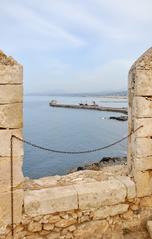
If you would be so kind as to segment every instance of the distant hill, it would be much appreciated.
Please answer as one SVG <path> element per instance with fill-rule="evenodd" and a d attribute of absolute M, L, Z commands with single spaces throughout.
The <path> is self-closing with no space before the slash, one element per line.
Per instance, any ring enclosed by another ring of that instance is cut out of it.
<path fill-rule="evenodd" d="M 48 92 L 40 93 L 30 93 L 25 95 L 30 96 L 74 96 L 72 97 L 77 96 L 85 96 L 83 97 L 90 96 L 127 96 L 128 93 L 127 90 L 123 90 L 121 91 L 111 91 L 95 92 L 91 92 L 77 93 L 73 93 L 57 92 L 52 92 L 48 93 L 50 92 L 46 93 Z"/>

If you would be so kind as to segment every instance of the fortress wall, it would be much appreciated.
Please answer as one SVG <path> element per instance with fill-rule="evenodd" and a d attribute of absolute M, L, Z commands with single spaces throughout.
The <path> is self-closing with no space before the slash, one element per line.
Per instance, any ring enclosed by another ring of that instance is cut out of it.
<path fill-rule="evenodd" d="M 8 57 L 0 51 L 0 233 L 4 232 L 7 225 L 11 223 L 11 198 L 10 189 L 11 185 L 10 174 L 11 167 L 10 166 L 10 152 L 11 135 L 17 135 L 22 138 L 23 117 L 22 113 L 23 109 L 23 71 L 22 66 L 16 63 L 13 59 Z M 14 158 L 13 162 L 14 184 L 14 222 L 18 224 L 21 220 L 22 215 L 23 197 L 23 191 L 21 185 L 23 181 L 22 165 L 23 159 L 23 146 L 21 142 L 14 140 L 13 143 L 14 148 L 13 153 Z"/>
<path fill-rule="evenodd" d="M 132 136 L 130 137 L 128 147 L 128 164 L 130 172 L 133 176 L 136 183 L 137 190 L 137 194 L 139 197 L 151 195 L 152 193 L 152 49 L 149 49 L 146 53 L 139 58 L 132 67 L 129 73 L 129 134 L 142 125 L 143 127 Z"/>
<path fill-rule="evenodd" d="M 152 92 L 151 63 L 152 51 L 151 49 L 135 63 L 131 69 L 129 75 L 129 134 L 143 124 L 142 128 L 129 138 L 128 145 L 128 175 L 125 170 L 126 166 L 113 165 L 111 168 L 106 167 L 105 171 L 84 171 L 75 173 L 61 177 L 57 176 L 28 181 L 25 180 L 22 173 L 23 151 L 23 144 L 15 138 L 13 144 L 14 200 L 14 235 L 12 238 L 11 225 L 10 165 L 10 143 L 11 135 L 15 135 L 22 138 L 22 113 L 23 107 L 22 84 L 22 66 L 18 64 L 13 60 L 0 53 L 0 239 L 88 239 L 108 239 L 149 238 L 149 234 L 146 230 L 147 221 L 152 218 L 152 144 L 152 129 L 151 125 L 152 119 Z M 148 229 L 152 236 L 152 222 L 148 222 Z M 116 171 L 117 166 L 117 173 L 111 173 Z M 124 170 L 120 170 L 121 166 Z"/>

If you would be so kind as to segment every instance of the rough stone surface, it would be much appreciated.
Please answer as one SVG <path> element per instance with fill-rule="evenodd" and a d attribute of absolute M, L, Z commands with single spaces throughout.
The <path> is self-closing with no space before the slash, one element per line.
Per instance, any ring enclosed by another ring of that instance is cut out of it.
<path fill-rule="evenodd" d="M 17 63 L 11 56 L 7 56 L 4 52 L 0 50 L 0 65 L 5 65 L 9 66 L 7 65 L 12 66 L 17 64 Z"/>
<path fill-rule="evenodd" d="M 94 213 L 94 219 L 96 220 L 100 219 L 104 219 L 110 216 L 113 216 L 121 214 L 127 211 L 129 206 L 130 205 L 124 204 L 120 204 L 118 205 L 109 206 L 101 207 L 101 208 L 96 210 Z"/>
<path fill-rule="evenodd" d="M 0 184 L 1 192 L 5 191 L 10 191 L 10 161 L 10 157 L 0 157 Z M 23 158 L 21 157 L 14 157 L 13 162 L 13 176 L 14 174 L 13 181 L 14 187 L 18 187 L 22 184 L 23 180 L 23 174 L 21 168 L 22 170 Z"/>
<path fill-rule="evenodd" d="M 0 65 L 0 84 L 22 84 L 23 80 L 23 70 L 21 65 L 8 66 Z"/>
<path fill-rule="evenodd" d="M 135 94 L 138 96 L 147 96 L 151 95 L 152 83 L 152 69 L 151 71 L 147 70 L 138 70 L 136 74 L 136 79 L 135 90 Z"/>
<path fill-rule="evenodd" d="M 7 57 L 1 50 L 0 53 L 0 84 L 18 84 L 22 83 L 23 77 L 23 70 L 22 66 L 17 63 L 12 57 Z"/>
<path fill-rule="evenodd" d="M 126 189 L 124 185 L 120 181 L 113 179 L 115 180 L 109 180 L 101 182 L 81 184 L 77 185 L 74 186 L 78 194 L 79 202 L 79 208 L 82 209 L 86 209 L 90 208 L 99 207 L 106 205 L 112 205 L 120 203 L 125 201 L 126 193 Z"/>
<path fill-rule="evenodd" d="M 138 197 L 142 197 L 147 196 L 152 194 L 152 170 L 148 171 L 136 171 L 135 169 L 134 173 L 135 183 L 136 181 L 137 195 Z"/>
<path fill-rule="evenodd" d="M 147 228 L 149 232 L 151 239 L 152 237 L 152 221 L 148 221 L 147 224 Z"/>
<path fill-rule="evenodd" d="M 147 71 L 152 70 L 152 47 L 150 48 L 139 57 L 132 66 L 130 70 L 130 72 L 136 70 L 134 71 L 141 70 L 149 70 Z"/>
<path fill-rule="evenodd" d="M 152 207 L 152 197 L 143 197 L 145 198 L 141 198 L 140 202 L 140 206 L 143 207 Z"/>
<path fill-rule="evenodd" d="M 152 113 L 152 97 L 134 97 L 133 104 L 133 116 L 137 118 L 143 118 L 148 117 L 146 118 L 151 118 L 152 116 L 151 111 Z"/>
<path fill-rule="evenodd" d="M 132 142 L 132 148 L 133 156 L 137 158 L 143 158 L 152 156 L 152 138 L 148 138 L 148 137 L 146 138 L 135 138 L 134 142 Z"/>
<path fill-rule="evenodd" d="M 135 133 L 135 135 L 137 138 L 142 137 L 142 138 L 147 137 L 151 137 L 152 135 L 152 127 L 150 127 L 152 124 L 152 118 L 139 118 L 141 119 L 135 118 L 134 121 L 134 125 L 135 129 L 139 128 L 141 126 L 145 126 L 141 128 Z"/>
<path fill-rule="evenodd" d="M 136 188 L 135 183 L 129 178 L 131 177 L 123 176 L 117 176 L 116 178 L 122 182 L 125 186 L 127 191 L 127 197 L 128 199 L 132 199 L 136 197 Z"/>
<path fill-rule="evenodd" d="M 12 104 L 0 105 L 0 128 L 12 128 L 10 129 L 22 128 L 23 124 L 23 107 L 22 103 L 16 103 Z"/>
<path fill-rule="evenodd" d="M 22 131 L 21 129 L 15 129 L 13 130 L 0 130 L 0 157 L 6 157 L 6 156 L 10 157 L 10 143 L 11 135 L 14 135 L 20 138 L 23 138 Z M 23 143 L 15 139 L 13 139 L 13 156 L 23 156 Z"/>
<path fill-rule="evenodd" d="M 94 221 L 90 222 L 80 225 L 78 229 L 74 234 L 75 238 L 78 239 L 92 239 L 97 238 L 95 239 L 100 239 L 102 236 L 106 231 L 108 227 L 108 222 L 107 224 L 106 220 L 101 220 L 103 221 Z"/>
<path fill-rule="evenodd" d="M 148 157 L 136 158 L 133 159 L 134 163 L 134 166 L 137 171 L 144 171 L 152 169 L 152 156 Z"/>
<path fill-rule="evenodd" d="M 62 228 L 70 226 L 77 223 L 77 220 L 73 219 L 73 218 L 69 219 L 63 219 L 56 223 L 55 226 L 58 227 Z"/>
<path fill-rule="evenodd" d="M 0 193 L 0 235 L 3 230 L 4 230 L 7 225 L 11 223 L 11 196 L 10 192 L 3 192 L 5 193 Z M 22 214 L 23 196 L 23 191 L 21 190 L 14 190 L 14 223 L 20 223 L 22 218 Z"/>
<path fill-rule="evenodd" d="M 21 85 L 0 85 L 0 104 L 17 103 L 21 103 L 23 100 L 23 88 L 22 90 L 23 86 Z"/>
<path fill-rule="evenodd" d="M 22 66 L 17 63 L 13 58 L 7 56 L 0 50 L 0 239 L 4 239 L 4 237 L 1 238 L 1 234 L 6 233 L 8 234 L 6 239 L 12 238 L 9 225 L 10 225 L 12 216 L 11 212 L 12 202 L 14 206 L 14 223 L 18 224 L 22 221 L 23 205 L 23 192 L 22 188 L 23 182 L 22 163 L 23 149 L 23 143 L 13 138 L 13 160 L 12 164 L 13 168 L 13 202 L 11 199 L 11 160 L 10 156 L 11 152 L 11 136 L 15 135 L 22 138 L 23 115 L 22 116 L 23 106 L 22 104 L 23 100 L 23 87 L 22 83 L 23 79 L 23 71 Z M 14 231 L 15 234 L 14 239 L 23 239 L 26 234 L 23 225 L 17 225 Z"/>
<path fill-rule="evenodd" d="M 33 232 L 38 232 L 42 230 L 42 224 L 41 224 L 38 222 L 30 222 L 30 224 L 28 226 L 28 231 Z"/>
<path fill-rule="evenodd" d="M 26 214 L 33 216 L 44 214 L 53 213 L 57 211 L 64 211 L 72 209 L 77 209 L 78 208 L 77 195 L 76 191 L 74 190 L 72 186 L 67 186 L 63 187 L 59 187 L 47 189 L 42 189 L 41 191 L 37 190 L 33 191 L 29 191 L 25 192 L 24 201 L 24 205 Z"/>

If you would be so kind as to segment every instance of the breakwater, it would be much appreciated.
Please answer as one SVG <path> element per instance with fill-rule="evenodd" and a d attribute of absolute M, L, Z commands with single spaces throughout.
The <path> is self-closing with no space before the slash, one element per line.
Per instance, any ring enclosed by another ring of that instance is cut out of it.
<path fill-rule="evenodd" d="M 93 105 L 84 105 L 68 104 L 64 104 L 54 103 L 50 102 L 49 105 L 52 107 L 64 108 L 75 109 L 93 110 L 102 111 L 112 112 L 116 112 L 126 114 L 128 114 L 128 109 L 124 107 L 122 108 L 105 107 L 101 106 Z"/>

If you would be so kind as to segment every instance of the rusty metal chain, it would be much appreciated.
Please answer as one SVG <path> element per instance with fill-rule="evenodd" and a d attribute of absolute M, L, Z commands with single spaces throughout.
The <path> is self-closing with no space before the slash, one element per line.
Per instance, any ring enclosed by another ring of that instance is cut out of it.
<path fill-rule="evenodd" d="M 19 138 L 18 136 L 12 135 L 10 141 L 10 173 L 11 191 L 11 225 L 12 239 L 14 239 L 14 197 L 13 193 L 14 189 L 13 176 L 14 178 L 13 171 L 13 140 L 14 138 L 35 148 L 39 148 L 37 149 L 48 151 L 53 153 L 68 154 L 84 154 L 91 153 L 103 150 L 111 147 L 123 141 L 128 138 L 144 126 L 142 124 L 141 126 L 137 128 L 137 129 L 126 136 L 108 145 L 99 148 L 89 149 L 91 150 L 77 151 L 67 151 L 57 150 L 49 148 L 46 148 L 35 144 L 23 139 Z"/>
<path fill-rule="evenodd" d="M 42 146 L 37 145 L 26 140 L 20 138 L 14 135 L 12 135 L 12 137 L 17 139 L 18 140 L 31 146 L 39 149 L 55 153 L 66 154 L 84 154 L 91 153 L 103 150 L 111 147 L 123 141 L 139 130 L 139 129 L 144 126 L 139 126 L 141 127 L 138 127 L 135 131 L 124 137 L 108 145 L 101 147 L 88 150 L 80 151 L 65 151 L 59 150 L 48 148 L 46 148 Z"/>

